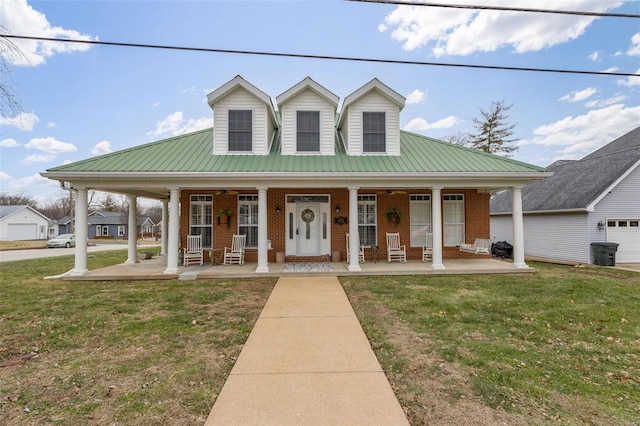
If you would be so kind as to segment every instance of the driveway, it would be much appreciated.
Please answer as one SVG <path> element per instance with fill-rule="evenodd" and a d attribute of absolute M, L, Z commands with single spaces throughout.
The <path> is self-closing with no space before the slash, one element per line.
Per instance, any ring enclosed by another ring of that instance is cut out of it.
<path fill-rule="evenodd" d="M 56 248 L 48 249 L 36 249 L 0 251 L 0 262 L 4 262 L 13 261 L 34 259 L 39 258 L 63 256 L 75 254 L 75 248 Z M 98 245 L 88 247 L 88 253 L 111 250 L 118 250 L 127 249 L 127 244 L 115 243 L 109 243 L 105 244 L 96 244 Z"/>

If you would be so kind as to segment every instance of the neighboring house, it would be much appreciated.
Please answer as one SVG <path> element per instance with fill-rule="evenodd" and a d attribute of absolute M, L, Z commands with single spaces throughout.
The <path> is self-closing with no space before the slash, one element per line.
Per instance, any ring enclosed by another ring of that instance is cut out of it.
<path fill-rule="evenodd" d="M 48 178 L 71 183 L 76 190 L 77 227 L 86 210 L 88 188 L 129 195 L 129 205 L 135 206 L 137 196 L 163 201 L 163 252 L 167 253 L 167 273 L 178 272 L 178 254 L 188 234 L 200 234 L 205 248 L 219 249 L 230 244 L 233 234 L 246 234 L 246 261 L 257 262 L 256 273 L 269 272 L 269 262 L 285 256 L 288 261 L 315 261 L 340 253 L 343 260 L 349 233 L 350 271 L 360 271 L 358 246 L 378 246 L 383 254 L 386 250 L 386 232 L 399 232 L 409 259 L 421 259 L 426 233 L 433 233 L 433 269 L 444 269 L 443 259 L 461 259 L 479 257 L 459 250 L 460 244 L 489 237 L 489 194 L 514 187 L 514 201 L 521 202 L 519 189 L 531 181 L 545 178 L 548 174 L 536 166 L 466 148 L 400 130 L 400 114 L 406 99 L 375 78 L 345 98 L 338 114 L 339 97 L 308 77 L 276 97 L 277 112 L 271 97 L 238 76 L 207 95 L 208 104 L 214 112 L 214 127 L 53 168 L 41 174 Z M 514 267 L 525 267 L 521 238 L 514 243 Z M 86 274 L 86 263 L 82 250 L 78 250 L 73 275 Z M 393 206 L 403 215 L 398 224 L 385 214 Z M 217 217 L 220 210 L 228 210 L 233 214 L 226 224 Z M 129 244 L 129 262 L 135 262 L 135 245 Z M 521 235 L 522 227 L 516 226 L 516 235 Z"/>
<path fill-rule="evenodd" d="M 127 229 L 128 217 L 127 213 L 107 211 L 96 211 L 88 214 L 88 238 L 93 239 L 98 238 L 119 239 L 123 239 L 127 233 Z"/>
<path fill-rule="evenodd" d="M 140 223 L 140 228 L 138 234 L 141 238 L 150 239 L 154 239 L 158 234 L 157 230 L 157 226 L 151 218 L 147 217 L 142 219 Z"/>
<path fill-rule="evenodd" d="M 525 236 L 525 255 L 584 263 L 593 263 L 593 255 L 590 244 L 594 242 L 614 242 L 619 244 L 616 259 L 617 263 L 640 262 L 640 126 L 580 160 L 574 161 L 557 161 L 546 169 L 555 175 L 544 180 L 530 183 L 522 189 Z M 495 196 L 491 202 L 491 235 L 494 240 L 512 240 L 511 197 L 508 191 Z"/>
<path fill-rule="evenodd" d="M 58 221 L 56 220 L 50 220 L 48 223 L 48 238 L 50 239 L 54 238 L 59 235 L 58 230 L 59 232 Z"/>
<path fill-rule="evenodd" d="M 12 241 L 21 240 L 43 240 L 48 238 L 48 227 L 49 219 L 45 216 L 33 208 L 27 205 L 22 205 L 10 206 L 4 205 L 0 207 L 0 240 Z"/>
<path fill-rule="evenodd" d="M 65 216 L 63 217 L 57 221 L 57 235 L 69 234 L 74 232 L 74 225 L 72 224 L 72 220 L 70 216 Z"/>

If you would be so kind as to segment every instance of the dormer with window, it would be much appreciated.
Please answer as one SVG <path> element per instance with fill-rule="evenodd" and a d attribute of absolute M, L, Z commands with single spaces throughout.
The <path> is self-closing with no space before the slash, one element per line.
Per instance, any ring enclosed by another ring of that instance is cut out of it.
<path fill-rule="evenodd" d="M 278 122 L 270 97 L 245 80 L 240 75 L 236 77 L 208 95 L 207 100 L 214 113 L 213 144 L 213 154 L 224 155 L 244 154 L 267 155 L 278 128 Z"/>
<path fill-rule="evenodd" d="M 308 77 L 280 95 L 276 98 L 281 120 L 281 155 L 335 155 L 335 116 L 339 98 L 334 94 Z"/>
<path fill-rule="evenodd" d="M 399 114 L 405 103 L 405 98 L 375 78 L 345 98 L 337 127 L 345 143 L 345 148 L 348 155 L 400 155 L 400 137 Z"/>

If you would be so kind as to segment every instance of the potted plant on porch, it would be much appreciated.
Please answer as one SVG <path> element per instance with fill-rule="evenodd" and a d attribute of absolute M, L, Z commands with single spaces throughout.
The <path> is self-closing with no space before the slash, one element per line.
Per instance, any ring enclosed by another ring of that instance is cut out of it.
<path fill-rule="evenodd" d="M 402 214 L 395 206 L 390 206 L 386 211 L 386 216 L 388 221 L 394 224 L 399 224 Z"/>
<path fill-rule="evenodd" d="M 232 211 L 229 209 L 219 209 L 217 213 L 217 219 L 219 224 L 227 224 L 232 216 Z"/>

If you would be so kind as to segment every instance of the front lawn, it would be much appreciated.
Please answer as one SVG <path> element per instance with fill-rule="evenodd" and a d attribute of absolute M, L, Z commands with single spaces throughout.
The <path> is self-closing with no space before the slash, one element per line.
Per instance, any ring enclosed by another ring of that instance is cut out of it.
<path fill-rule="evenodd" d="M 0 264 L 0 365 L 11 364 L 0 368 L 0 424 L 203 424 L 217 396 L 275 283 L 276 279 L 192 281 L 86 282 L 44 281 L 42 277 L 63 273 L 73 267 L 73 256 L 60 257 Z M 126 251 L 98 252 L 87 260 L 90 269 L 123 262 L 127 256 Z M 20 360 L 23 355 L 34 356 L 28 360 Z"/>
<path fill-rule="evenodd" d="M 549 421 L 571 424 L 637 424 L 640 414 L 640 274 L 601 268 L 580 268 L 542 264 L 531 264 L 539 271 L 535 274 L 513 275 L 358 277 L 346 277 L 341 280 L 377 355 L 412 424 L 537 424 Z"/>

